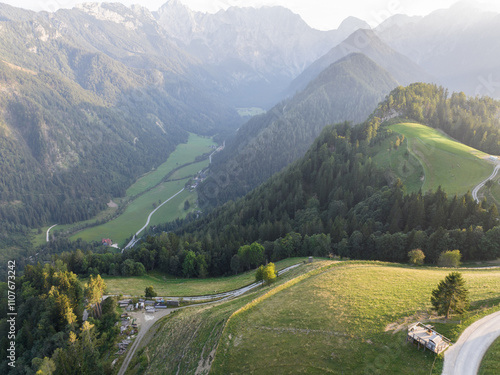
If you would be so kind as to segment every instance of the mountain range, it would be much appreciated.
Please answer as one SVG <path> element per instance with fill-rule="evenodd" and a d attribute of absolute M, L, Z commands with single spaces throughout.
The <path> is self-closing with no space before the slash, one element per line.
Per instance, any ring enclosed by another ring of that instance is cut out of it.
<path fill-rule="evenodd" d="M 0 216 L 6 237 L 12 225 L 24 225 L 35 228 L 52 222 L 70 222 L 91 218 L 113 197 L 123 195 L 126 188 L 141 175 L 162 163 L 176 146 L 186 140 L 189 132 L 226 139 L 226 149 L 214 158 L 211 177 L 217 180 L 217 202 L 240 196 L 304 154 L 325 125 L 341 121 L 362 122 L 394 87 L 416 81 L 435 82 L 474 93 L 496 95 L 496 74 L 500 59 L 494 47 L 497 42 L 496 14 L 469 9 L 462 4 L 421 17 L 393 16 L 373 30 L 363 21 L 349 16 L 336 30 L 321 31 L 311 28 L 297 15 L 282 7 L 245 8 L 231 7 L 213 14 L 192 11 L 177 0 L 170 0 L 154 13 L 138 5 L 128 7 L 118 3 L 87 3 L 52 13 L 27 11 L 0 3 L 0 79 L 3 89 L 0 95 L 0 150 L 2 179 L 0 183 Z M 257 106 L 269 111 L 245 123 L 236 110 Z M 456 26 L 457 18 L 467 27 Z"/>

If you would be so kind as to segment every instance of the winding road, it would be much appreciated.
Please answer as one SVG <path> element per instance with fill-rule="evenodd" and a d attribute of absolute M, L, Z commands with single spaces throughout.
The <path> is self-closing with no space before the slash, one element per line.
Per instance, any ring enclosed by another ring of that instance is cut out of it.
<path fill-rule="evenodd" d="M 51 229 L 58 225 L 59 224 L 55 224 L 53 225 L 47 229 L 46 236 L 46 242 L 49 242 L 49 234 Z"/>
<path fill-rule="evenodd" d="M 135 340 L 127 352 L 126 356 L 118 373 L 118 375 L 124 375 L 130 362 L 139 346 L 139 345 L 143 338 L 155 322 L 174 311 L 190 307 L 204 305 L 219 302 L 237 297 L 261 285 L 261 282 L 256 282 L 244 287 L 231 291 L 217 294 L 193 297 L 163 297 L 170 299 L 182 299 L 185 301 L 197 302 L 195 301 L 207 301 L 201 303 L 175 308 L 164 310 L 159 310 L 152 314 L 144 313 L 147 318 L 144 323 L 140 326 L 140 330 Z M 301 262 L 278 271 L 278 276 L 295 268 L 302 264 Z M 108 296 L 103 297 L 107 298 Z"/>
<path fill-rule="evenodd" d="M 153 214 L 165 204 L 185 190 L 185 188 L 182 188 L 182 189 L 163 202 L 159 205 L 152 211 L 150 213 L 144 226 L 136 232 L 132 239 L 123 249 L 127 249 L 135 245 L 136 242 L 138 241 L 137 236 L 145 229 L 146 229 L 150 222 L 150 220 Z"/>
<path fill-rule="evenodd" d="M 481 188 L 486 184 L 486 182 L 496 177 L 497 174 L 500 169 L 500 164 L 497 164 L 494 169 L 494 170 L 490 176 L 475 187 L 472 192 L 472 196 L 474 200 L 478 203 L 479 203 L 478 193 Z"/>
<path fill-rule="evenodd" d="M 477 321 L 467 328 L 460 336 L 458 341 L 445 352 L 444 359 L 444 366 L 442 375 L 476 375 L 479 369 L 483 357 L 487 350 L 490 346 L 500 334 L 500 310 Z"/>

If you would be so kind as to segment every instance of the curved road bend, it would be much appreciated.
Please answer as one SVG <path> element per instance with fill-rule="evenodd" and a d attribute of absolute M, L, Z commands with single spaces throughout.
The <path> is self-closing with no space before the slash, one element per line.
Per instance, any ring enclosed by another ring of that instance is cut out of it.
<path fill-rule="evenodd" d="M 141 231 L 142 232 L 149 225 L 152 215 L 165 204 L 175 197 L 183 191 L 186 189 L 182 187 L 182 189 L 163 202 L 153 210 L 150 213 L 144 226 L 136 232 L 131 241 L 126 245 L 122 251 L 131 247 L 138 241 L 137 237 Z"/>
<path fill-rule="evenodd" d="M 444 357 L 444 366 L 442 375 L 476 375 L 479 369 L 483 357 L 487 350 L 490 346 L 500 334 L 500 310 L 477 321 L 470 326 L 462 333 L 457 342 L 446 351 Z"/>
<path fill-rule="evenodd" d="M 486 179 L 480 183 L 473 189 L 472 194 L 473 199 L 478 203 L 479 203 L 478 193 L 481 188 L 486 184 L 486 182 L 496 177 L 497 174 L 500 168 L 500 164 L 497 164 L 494 169 L 494 170 L 490 176 Z"/>
<path fill-rule="evenodd" d="M 49 242 L 49 234 L 51 229 L 58 225 L 59 224 L 55 224 L 53 225 L 47 229 L 46 236 L 46 242 Z"/>
<path fill-rule="evenodd" d="M 261 282 L 256 282 L 244 287 L 231 291 L 217 294 L 193 297 L 165 297 L 163 298 L 176 299 L 183 298 L 184 301 L 208 301 L 202 303 L 164 310 L 160 310 L 151 315 L 147 315 L 150 319 L 145 321 L 141 326 L 138 335 L 129 349 L 118 373 L 118 375 L 124 375 L 133 356 L 143 338 L 156 321 L 174 311 L 190 307 L 204 305 L 219 302 L 237 297 L 261 285 Z M 278 271 L 278 276 L 301 265 L 301 262 Z"/>

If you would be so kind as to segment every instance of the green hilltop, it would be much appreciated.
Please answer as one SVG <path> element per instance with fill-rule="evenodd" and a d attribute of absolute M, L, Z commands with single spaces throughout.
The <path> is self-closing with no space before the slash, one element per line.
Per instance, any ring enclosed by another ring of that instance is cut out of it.
<path fill-rule="evenodd" d="M 400 178 L 405 184 L 408 192 L 429 191 L 436 191 L 439 185 L 450 195 L 459 195 L 471 190 L 490 175 L 493 170 L 494 165 L 487 154 L 457 141 L 438 130 L 421 124 L 410 122 L 402 122 L 388 126 L 389 130 L 393 131 L 394 135 L 382 142 L 373 158 L 376 164 L 383 168 L 389 178 Z"/>

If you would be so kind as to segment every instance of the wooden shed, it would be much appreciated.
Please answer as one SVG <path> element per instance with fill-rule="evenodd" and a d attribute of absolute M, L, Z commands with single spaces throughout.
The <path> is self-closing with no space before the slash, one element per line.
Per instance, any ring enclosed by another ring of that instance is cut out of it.
<path fill-rule="evenodd" d="M 408 327 L 407 341 L 418 344 L 419 349 L 421 345 L 424 349 L 428 349 L 432 351 L 437 354 L 441 353 L 445 350 L 451 345 L 451 341 L 442 335 L 435 331 L 433 326 L 426 325 L 420 322 L 416 322 L 418 323 L 413 324 Z"/>

